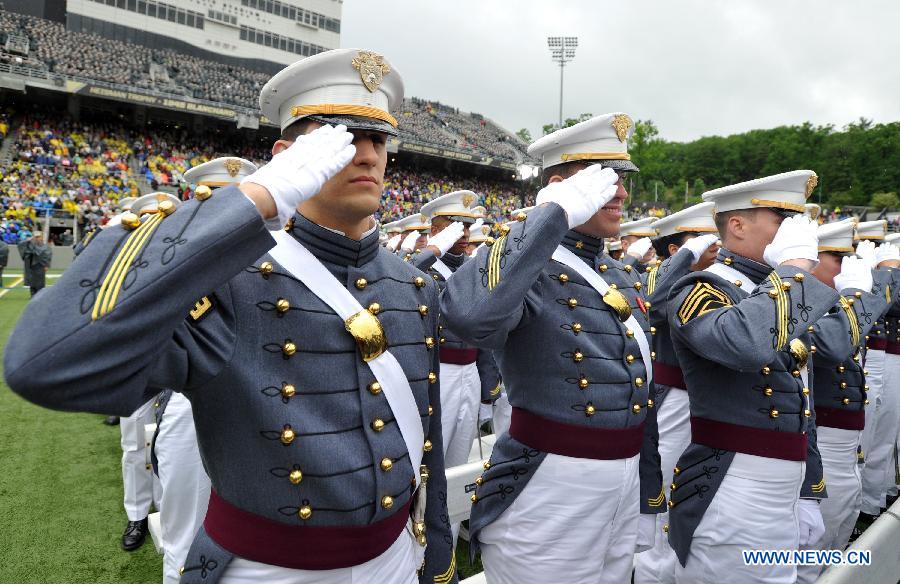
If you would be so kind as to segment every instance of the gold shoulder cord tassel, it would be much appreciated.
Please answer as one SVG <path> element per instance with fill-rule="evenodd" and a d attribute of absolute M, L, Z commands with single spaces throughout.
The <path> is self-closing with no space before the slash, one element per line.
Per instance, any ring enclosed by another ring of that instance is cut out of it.
<path fill-rule="evenodd" d="M 425 512 L 427 503 L 427 483 L 429 476 L 429 472 L 427 466 L 423 464 L 420 468 L 421 482 L 416 492 L 416 498 L 413 513 L 413 533 L 419 545 L 424 547 L 427 543 L 426 536 Z"/>

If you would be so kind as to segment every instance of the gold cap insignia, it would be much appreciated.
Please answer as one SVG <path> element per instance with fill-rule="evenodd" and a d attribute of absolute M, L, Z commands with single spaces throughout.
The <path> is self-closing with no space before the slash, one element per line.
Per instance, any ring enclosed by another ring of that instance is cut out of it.
<path fill-rule="evenodd" d="M 161 202 L 169 200 L 167 195 L 163 193 L 159 193 L 161 194 L 157 194 L 155 198 L 158 203 Z"/>
<path fill-rule="evenodd" d="M 240 171 L 241 167 L 241 161 L 233 159 L 229 159 L 224 161 L 224 166 L 230 177 L 236 177 Z"/>
<path fill-rule="evenodd" d="M 470 206 L 472 202 L 474 202 L 475 198 L 473 195 L 469 194 L 464 194 L 462 198 L 463 205 L 466 207 Z"/>
<path fill-rule="evenodd" d="M 629 129 L 632 127 L 633 123 L 630 117 L 625 114 L 616 114 L 611 123 L 612 127 L 615 129 L 618 139 L 622 142 L 626 141 Z"/>
<path fill-rule="evenodd" d="M 805 196 L 808 200 L 818 183 L 818 177 L 814 174 L 808 178 L 806 186 Z"/>
<path fill-rule="evenodd" d="M 381 55 L 370 51 L 359 51 L 358 55 L 352 61 L 352 66 L 359 71 L 361 79 L 366 88 L 371 92 L 375 92 L 382 82 L 385 75 L 389 74 L 390 68 Z"/>
<path fill-rule="evenodd" d="M 425 214 L 420 214 L 420 220 L 424 223 L 426 223 L 428 220 L 428 216 Z"/>
<path fill-rule="evenodd" d="M 483 225 L 481 229 L 482 233 L 482 234 L 486 236 L 490 234 L 491 230 L 490 226 L 486 225 Z"/>

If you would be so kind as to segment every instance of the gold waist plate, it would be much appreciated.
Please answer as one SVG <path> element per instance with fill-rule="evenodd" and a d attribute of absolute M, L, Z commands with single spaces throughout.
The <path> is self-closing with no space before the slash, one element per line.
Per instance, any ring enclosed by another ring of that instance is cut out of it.
<path fill-rule="evenodd" d="M 347 318 L 345 322 L 345 329 L 355 338 L 360 355 L 365 362 L 369 362 L 380 356 L 387 348 L 386 337 L 382 325 L 375 315 L 371 314 L 368 310 L 363 309 Z"/>
<path fill-rule="evenodd" d="M 630 317 L 632 313 L 632 309 L 628 300 L 621 292 L 613 288 L 609 288 L 602 298 L 603 302 L 609 306 L 614 310 L 621 322 L 627 321 Z"/>
<path fill-rule="evenodd" d="M 790 353 L 794 358 L 801 369 L 806 366 L 808 361 L 809 351 L 805 344 L 799 339 L 795 338 L 790 343 Z"/>

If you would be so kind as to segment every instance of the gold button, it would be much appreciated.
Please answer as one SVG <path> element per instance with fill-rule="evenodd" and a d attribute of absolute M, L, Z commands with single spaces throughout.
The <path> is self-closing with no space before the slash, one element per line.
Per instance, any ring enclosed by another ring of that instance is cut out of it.
<path fill-rule="evenodd" d="M 290 482 L 295 485 L 299 484 L 303 480 L 303 474 L 299 469 L 295 469 L 290 472 L 289 477 Z"/>
<path fill-rule="evenodd" d="M 864 400 L 864 405 L 868 405 L 869 404 L 869 400 L 867 399 Z"/>
<path fill-rule="evenodd" d="M 379 303 L 375 302 L 374 302 L 369 305 L 367 310 L 373 315 L 377 315 L 380 311 L 381 308 Z"/>
<path fill-rule="evenodd" d="M 771 371 L 771 370 L 768 366 L 764 366 L 761 371 L 762 375 L 769 375 Z"/>
<path fill-rule="evenodd" d="M 360 278 L 356 280 L 355 285 L 357 289 L 362 290 L 367 286 L 367 280 L 364 278 Z"/>
<path fill-rule="evenodd" d="M 589 382 L 585 377 L 581 377 L 578 383 L 581 389 L 585 389 L 589 386 Z"/>
<path fill-rule="evenodd" d="M 625 333 L 627 338 L 633 338 L 634 336 L 634 331 L 630 329 L 626 329 L 626 331 Z"/>
<path fill-rule="evenodd" d="M 843 404 L 845 405 L 849 405 L 850 401 L 849 398 L 844 398 L 842 401 Z"/>
<path fill-rule="evenodd" d="M 618 288 L 616 284 L 610 284 L 609 287 L 611 289 L 616 290 Z"/>
<path fill-rule="evenodd" d="M 185 568 L 184 566 L 183 566 L 179 568 L 179 574 L 182 575 L 184 574 Z"/>
<path fill-rule="evenodd" d="M 576 308 L 578 304 L 577 299 L 573 298 L 569 298 L 567 302 L 569 308 L 572 309 Z"/>
<path fill-rule="evenodd" d="M 602 273 L 606 271 L 607 271 L 608 267 L 606 264 L 601 264 L 598 269 Z"/>
<path fill-rule="evenodd" d="M 676 467 L 673 468 L 673 474 L 676 476 L 680 474 L 681 470 L 680 468 L 676 466 Z"/>
<path fill-rule="evenodd" d="M 651 351 L 651 360 L 656 360 L 656 356 L 657 356 L 655 351 Z"/>
<path fill-rule="evenodd" d="M 576 335 L 582 331 L 582 325 L 579 323 L 573 323 L 572 325 L 572 329 L 573 331 Z"/>
<path fill-rule="evenodd" d="M 869 375 L 869 373 L 867 369 L 863 369 L 863 374 L 865 375 Z"/>
<path fill-rule="evenodd" d="M 292 398 L 296 393 L 295 385 L 287 383 L 283 383 L 281 391 L 282 396 L 286 398 Z"/>
<path fill-rule="evenodd" d="M 669 531 L 669 526 L 668 524 L 664 524 L 663 527 L 663 531 L 664 533 L 668 533 Z"/>
<path fill-rule="evenodd" d="M 634 383 L 636 387 L 642 387 L 644 383 L 643 379 L 639 377 L 637 377 L 636 379 L 635 377 Z"/>
<path fill-rule="evenodd" d="M 851 306 L 855 303 L 855 299 L 853 298 L 848 298 L 847 300 L 847 304 Z"/>
<path fill-rule="evenodd" d="M 867 384 L 863 386 L 863 390 L 864 392 L 868 392 L 869 391 L 869 387 Z"/>
<path fill-rule="evenodd" d="M 728 266 L 729 266 L 733 263 L 733 259 L 730 257 L 726 257 L 723 261 L 723 263 Z"/>
<path fill-rule="evenodd" d="M 475 483 L 477 486 L 481 486 L 483 483 L 483 478 L 480 476 L 476 478 Z"/>
<path fill-rule="evenodd" d="M 433 415 L 433 409 L 432 405 L 429 404 L 428 409 L 428 414 L 429 416 Z"/>
<path fill-rule="evenodd" d="M 735 286 L 740 287 L 741 287 L 743 282 L 739 279 L 734 282 Z"/>
<path fill-rule="evenodd" d="M 375 381 L 368 385 L 367 390 L 373 395 L 377 395 L 381 393 L 382 388 L 379 382 Z"/>
<path fill-rule="evenodd" d="M 641 411 L 641 406 L 638 404 L 634 404 L 632 407 L 632 409 L 633 413 L 637 414 L 638 413 Z"/>
<path fill-rule="evenodd" d="M 635 358 L 633 355 L 630 354 L 626 356 L 625 359 L 628 364 L 630 364 L 634 362 Z"/>
<path fill-rule="evenodd" d="M 798 282 L 802 282 L 804 279 L 804 274 L 800 273 L 798 273 L 793 276 L 794 280 Z"/>
<path fill-rule="evenodd" d="M 428 380 L 430 384 L 432 384 L 436 383 L 438 379 L 437 375 L 433 372 L 429 372 L 428 376 Z"/>
<path fill-rule="evenodd" d="M 809 388 L 804 387 L 803 389 L 802 387 L 802 393 L 804 396 L 808 396 L 810 393 L 810 392 Z"/>
<path fill-rule="evenodd" d="M 420 288 L 424 287 L 426 283 L 423 277 L 416 277 L 413 282 L 416 287 Z"/>
<path fill-rule="evenodd" d="M 212 195 L 212 190 L 209 186 L 205 185 L 200 185 L 195 189 L 194 194 L 194 198 L 203 201 L 209 199 Z"/>
<path fill-rule="evenodd" d="M 675 505 L 675 503 L 671 500 L 668 501 L 668 506 L 670 509 L 674 507 Z"/>
<path fill-rule="evenodd" d="M 424 317 L 428 314 L 428 306 L 423 304 L 418 307 L 418 311 L 420 315 Z"/>
<path fill-rule="evenodd" d="M 499 231 L 502 237 L 509 233 L 510 229 L 509 225 L 505 224 L 504 224 L 500 226 Z"/>
<path fill-rule="evenodd" d="M 432 450 L 433 446 L 432 442 L 429 440 L 425 440 L 423 447 L 424 452 L 429 452 Z"/>
<path fill-rule="evenodd" d="M 425 344 L 428 349 L 432 349 L 434 346 L 435 342 L 433 337 L 426 337 L 425 340 Z"/>
<path fill-rule="evenodd" d="M 624 268 L 624 269 L 626 272 L 627 273 L 631 273 L 632 269 L 633 268 L 629 265 L 625 265 Z"/>
<path fill-rule="evenodd" d="M 804 416 L 807 417 L 811 417 L 812 414 L 811 411 L 812 410 L 806 409 L 804 411 Z"/>
<path fill-rule="evenodd" d="M 584 356 L 580 351 L 576 351 L 573 355 L 573 361 L 576 362 L 580 362 L 583 360 Z"/>
<path fill-rule="evenodd" d="M 644 303 L 646 308 L 649 310 L 652 306 L 650 302 L 649 301 L 645 301 Z"/>
<path fill-rule="evenodd" d="M 782 289 L 785 291 L 789 291 L 791 288 L 791 282 L 789 281 L 783 281 L 782 284 Z"/>
<path fill-rule="evenodd" d="M 779 295 L 779 293 L 778 291 L 774 289 L 770 289 L 768 293 L 769 296 L 774 299 L 775 297 L 776 299 Z"/>
<path fill-rule="evenodd" d="M 674 482 L 670 484 L 670 491 L 673 491 L 677 489 L 677 486 Z"/>
<path fill-rule="evenodd" d="M 470 496 L 470 500 L 473 504 L 476 503 L 477 503 L 478 499 L 476 494 L 474 493 Z"/>
<path fill-rule="evenodd" d="M 815 332 L 815 329 L 813 325 L 809 325 L 807 328 L 807 330 L 810 334 L 811 333 Z"/>
<path fill-rule="evenodd" d="M 483 468 L 485 471 L 490 469 L 491 467 L 491 463 L 488 461 L 487 461 L 483 463 Z"/>
<path fill-rule="evenodd" d="M 280 440 L 282 444 L 287 445 L 291 444 L 294 440 L 296 436 L 290 425 L 285 425 L 282 431 L 280 436 Z"/>
<path fill-rule="evenodd" d="M 303 520 L 308 520 L 312 514 L 312 510 L 310 506 L 302 506 L 298 511 L 298 516 Z"/>
<path fill-rule="evenodd" d="M 636 282 L 634 283 L 634 287 L 636 290 L 640 290 L 642 286 L 641 282 Z"/>
<path fill-rule="evenodd" d="M 774 418 L 778 418 L 779 414 L 778 410 L 776 409 L 772 409 L 770 412 L 770 417 L 774 419 Z"/>
<path fill-rule="evenodd" d="M 657 329 L 651 325 L 650 330 L 651 335 L 655 335 L 657 331 Z"/>
<path fill-rule="evenodd" d="M 139 227 L 141 224 L 140 218 L 136 214 L 129 211 L 123 214 L 121 219 L 121 223 L 123 227 L 127 230 L 133 230 Z"/>
<path fill-rule="evenodd" d="M 653 408 L 654 406 L 654 402 L 652 399 L 648 399 L 647 406 L 649 408 Z"/>
<path fill-rule="evenodd" d="M 383 430 L 385 426 L 385 425 L 384 421 L 379 418 L 377 418 L 371 422 L 371 427 L 374 431 L 379 432 Z"/>
<path fill-rule="evenodd" d="M 857 298 L 861 298 L 862 294 L 860 291 L 858 291 L 854 293 L 854 296 Z"/>
<path fill-rule="evenodd" d="M 815 353 L 817 352 L 817 348 L 816 345 L 812 345 L 811 343 L 810 347 L 810 351 L 811 353 Z"/>
<path fill-rule="evenodd" d="M 841 381 L 839 384 L 839 386 L 841 389 L 845 389 L 847 388 L 847 384 L 845 381 Z"/>
<path fill-rule="evenodd" d="M 163 213 L 163 215 L 168 216 L 175 212 L 176 208 L 175 204 L 172 201 L 166 200 L 159 202 L 157 207 L 159 212 Z"/>
<path fill-rule="evenodd" d="M 521 222 L 525 220 L 527 216 L 526 213 L 522 212 L 519 212 L 516 216 L 516 220 Z"/>
<path fill-rule="evenodd" d="M 495 243 L 495 239 L 492 237 L 488 237 L 485 242 L 485 246 L 486 244 L 489 248 L 491 246 Z"/>
<path fill-rule="evenodd" d="M 266 275 L 272 273 L 274 268 L 271 262 L 266 261 L 259 265 L 261 266 L 259 268 L 261 274 Z"/>
<path fill-rule="evenodd" d="M 288 340 L 284 344 L 282 348 L 283 354 L 287 356 L 293 356 L 296 352 L 296 344 Z"/>
<path fill-rule="evenodd" d="M 585 409 L 585 414 L 589 417 L 594 415 L 596 411 L 595 407 L 591 404 L 588 404 Z"/>
<path fill-rule="evenodd" d="M 389 458 L 386 457 L 381 459 L 380 465 L 381 469 L 386 472 L 391 470 L 393 466 L 393 461 Z"/>
<path fill-rule="evenodd" d="M 289 301 L 283 298 L 279 298 L 276 302 L 276 308 L 279 313 L 285 313 L 290 309 L 290 305 Z"/>
<path fill-rule="evenodd" d="M 440 337 L 439 342 L 440 344 L 444 344 L 446 342 L 446 338 L 444 337 Z"/>
<path fill-rule="evenodd" d="M 567 283 L 569 281 L 569 277 L 568 275 L 564 273 L 560 273 L 558 277 L 559 282 L 563 284 Z"/>
<path fill-rule="evenodd" d="M 793 370 L 791 373 L 795 378 L 799 378 L 801 376 L 801 372 L 798 370 Z"/>
<path fill-rule="evenodd" d="M 772 388 L 770 387 L 766 387 L 763 391 L 765 396 L 772 396 L 774 392 Z"/>

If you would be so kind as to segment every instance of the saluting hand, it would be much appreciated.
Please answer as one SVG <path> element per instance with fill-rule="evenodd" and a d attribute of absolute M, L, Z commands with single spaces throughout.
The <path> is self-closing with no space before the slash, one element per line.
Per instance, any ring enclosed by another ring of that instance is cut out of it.
<path fill-rule="evenodd" d="M 818 242 L 817 225 L 808 216 L 800 214 L 787 218 L 781 224 L 772 242 L 766 246 L 763 258 L 771 267 L 776 268 L 783 264 L 794 266 L 807 271 L 812 270 L 818 263 Z"/>
<path fill-rule="evenodd" d="M 539 192 L 536 199 L 536 204 L 555 203 L 561 206 L 567 215 L 568 225 L 570 229 L 586 223 L 595 213 L 615 197 L 617 190 L 619 177 L 614 170 L 597 165 L 591 165 L 560 182 L 550 183 Z"/>
<path fill-rule="evenodd" d="M 325 125 L 308 134 L 299 136 L 289 147 L 273 156 L 272 160 L 241 182 L 241 190 L 256 204 L 264 218 L 275 228 L 281 228 L 293 215 L 298 205 L 316 195 L 328 180 L 337 174 L 353 160 L 356 150 L 352 144 L 353 136 L 344 125 L 333 126 Z M 264 187 L 265 194 L 252 186 Z"/>

